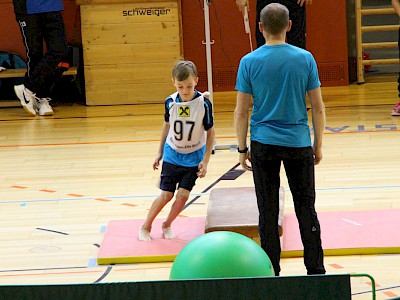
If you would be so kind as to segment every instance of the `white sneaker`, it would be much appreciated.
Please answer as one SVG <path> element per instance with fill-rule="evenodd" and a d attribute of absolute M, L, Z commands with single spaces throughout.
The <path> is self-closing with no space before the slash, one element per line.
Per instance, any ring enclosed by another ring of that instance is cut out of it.
<path fill-rule="evenodd" d="M 35 102 L 35 109 L 37 113 L 41 116 L 46 116 L 53 115 L 53 110 L 49 103 L 50 100 L 51 102 L 51 98 L 37 98 Z"/>
<path fill-rule="evenodd" d="M 14 89 L 15 93 L 19 99 L 25 111 L 31 115 L 36 115 L 36 111 L 34 107 L 36 101 L 36 97 L 34 93 L 28 89 L 27 89 L 23 84 L 14 86 Z"/>

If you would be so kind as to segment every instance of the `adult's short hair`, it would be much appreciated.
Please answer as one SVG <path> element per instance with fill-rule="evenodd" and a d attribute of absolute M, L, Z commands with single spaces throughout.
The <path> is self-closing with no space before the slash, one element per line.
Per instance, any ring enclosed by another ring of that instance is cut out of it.
<path fill-rule="evenodd" d="M 186 80 L 190 76 L 197 78 L 197 69 L 195 65 L 192 61 L 187 61 L 183 60 L 176 63 L 172 71 L 172 78 L 178 81 L 182 81 Z"/>
<path fill-rule="evenodd" d="M 289 21 L 289 11 L 286 6 L 278 3 L 272 3 L 265 6 L 262 10 L 260 14 L 260 19 L 263 29 L 268 33 L 275 35 L 287 29 Z"/>

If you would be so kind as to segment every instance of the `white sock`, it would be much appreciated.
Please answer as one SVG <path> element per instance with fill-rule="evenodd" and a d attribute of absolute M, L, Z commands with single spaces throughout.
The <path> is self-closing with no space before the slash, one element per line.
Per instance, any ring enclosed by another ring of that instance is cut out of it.
<path fill-rule="evenodd" d="M 139 237 L 137 238 L 141 241 L 145 241 L 147 242 L 151 241 L 150 232 L 149 230 L 140 228 L 139 233 Z"/>
<path fill-rule="evenodd" d="M 169 227 L 163 228 L 165 227 L 162 228 L 163 234 L 165 239 L 174 239 L 175 237 L 175 235 L 172 230 L 171 227 Z"/>

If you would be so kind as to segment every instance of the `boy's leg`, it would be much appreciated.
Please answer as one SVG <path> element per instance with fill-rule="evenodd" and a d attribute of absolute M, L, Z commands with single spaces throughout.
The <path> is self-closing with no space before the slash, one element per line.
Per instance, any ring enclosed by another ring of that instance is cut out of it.
<path fill-rule="evenodd" d="M 162 166 L 160 182 L 161 195 L 154 200 L 150 209 L 147 216 L 146 220 L 140 229 L 139 234 L 139 240 L 149 241 L 151 240 L 150 235 L 152 224 L 154 220 L 165 205 L 173 198 L 176 188 L 177 182 L 179 182 L 179 177 L 176 175 L 180 173 L 179 172 L 178 166 L 163 161 Z"/>
<path fill-rule="evenodd" d="M 176 194 L 175 200 L 172 206 L 169 214 L 167 218 L 162 225 L 162 229 L 164 234 L 164 238 L 171 239 L 175 237 L 174 233 L 172 231 L 171 226 L 172 222 L 176 219 L 183 209 L 189 197 L 191 191 L 195 184 L 197 179 L 197 175 L 198 167 L 189 167 L 177 166 L 176 173 L 179 174 L 179 181 L 178 190 Z"/>
<path fill-rule="evenodd" d="M 150 235 L 152 224 L 154 220 L 162 209 L 172 198 L 174 194 L 173 192 L 166 191 L 162 191 L 161 195 L 154 200 L 148 213 L 145 221 L 141 227 L 139 233 L 139 240 L 145 241 L 149 241 L 151 240 Z"/>
<path fill-rule="evenodd" d="M 163 222 L 162 227 L 163 232 L 165 240 L 166 239 L 172 239 L 176 236 L 175 235 L 172 231 L 171 226 L 172 223 L 178 216 L 182 211 L 184 207 L 184 206 L 188 199 L 190 194 L 190 191 L 183 188 L 179 188 L 175 198 L 175 200 L 172 206 L 168 216 L 166 220 Z"/>

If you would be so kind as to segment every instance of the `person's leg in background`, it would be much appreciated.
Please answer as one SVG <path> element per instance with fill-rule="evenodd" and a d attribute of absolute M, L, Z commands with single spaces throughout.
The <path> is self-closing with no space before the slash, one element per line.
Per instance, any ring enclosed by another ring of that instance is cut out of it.
<path fill-rule="evenodd" d="M 297 4 L 297 1 L 287 0 L 280 2 L 287 7 L 289 11 L 289 17 L 292 21 L 292 25 L 291 30 L 287 34 L 287 43 L 301 48 L 306 49 L 306 7 L 305 3 L 302 7 Z"/>
<path fill-rule="evenodd" d="M 400 116 L 400 102 L 398 102 L 395 106 L 391 113 L 392 116 Z M 398 82 L 398 96 L 400 99 L 400 71 L 399 69 L 399 74 L 397 82 Z M 398 42 L 399 58 L 400 60 L 400 29 L 399 27 L 398 36 Z"/>
<path fill-rule="evenodd" d="M 22 40 L 26 49 L 27 61 L 27 73 L 25 74 L 24 83 L 14 87 L 16 94 L 20 100 L 22 105 L 27 112 L 32 115 L 36 115 L 35 105 L 37 88 L 32 79 L 32 73 L 39 64 L 43 57 L 43 37 L 41 29 L 41 15 L 38 14 L 30 15 L 25 14 L 16 16 L 20 29 L 22 37 Z"/>
<path fill-rule="evenodd" d="M 47 51 L 42 59 L 32 73 L 33 84 L 37 86 L 37 96 L 39 99 L 37 103 L 37 112 L 41 115 L 52 115 L 53 111 L 48 101 L 50 100 L 50 89 L 56 80 L 58 80 L 61 74 L 54 73 L 59 63 L 66 57 L 68 51 L 67 44 L 65 26 L 61 12 L 51 12 L 43 15 L 44 20 L 42 25 L 43 27 L 43 37 L 46 45 Z"/>
<path fill-rule="evenodd" d="M 265 44 L 265 39 L 260 30 L 259 30 L 260 14 L 262 9 L 267 5 L 273 2 L 274 1 L 268 0 L 257 0 L 256 9 L 256 28 L 255 32 L 257 48 Z"/>
<path fill-rule="evenodd" d="M 301 8 L 297 3 L 297 1 L 289 0 L 278 0 L 274 1 L 268 0 L 258 0 L 256 7 L 256 38 L 257 48 L 265 44 L 265 40 L 262 34 L 258 28 L 258 24 L 260 21 L 260 14 L 262 9 L 268 4 L 274 2 L 279 3 L 284 5 L 288 8 L 289 12 L 289 17 L 292 22 L 292 26 L 291 30 L 287 34 L 287 43 L 291 44 L 298 47 L 305 49 L 306 47 L 306 15 L 305 4 Z"/>

